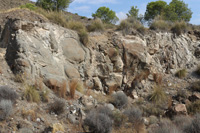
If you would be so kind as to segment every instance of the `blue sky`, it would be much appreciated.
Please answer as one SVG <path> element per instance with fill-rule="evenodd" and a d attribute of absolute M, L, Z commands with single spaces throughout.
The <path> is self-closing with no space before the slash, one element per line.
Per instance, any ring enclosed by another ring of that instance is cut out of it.
<path fill-rule="evenodd" d="M 74 0 L 70 5 L 67 11 L 74 13 L 77 13 L 82 16 L 91 17 L 92 13 L 96 13 L 95 12 L 99 7 L 104 6 L 108 7 L 114 11 L 115 11 L 119 19 L 121 20 L 126 18 L 126 13 L 130 10 L 131 6 L 137 6 L 140 14 L 144 14 L 146 10 L 146 5 L 150 2 L 155 1 L 157 0 Z M 190 23 L 198 25 L 200 25 L 200 0 L 183 0 L 188 6 L 192 11 L 193 13 Z M 168 3 L 172 1 L 170 0 L 163 0 L 166 1 Z M 32 0 L 34 1 L 36 0 Z"/>

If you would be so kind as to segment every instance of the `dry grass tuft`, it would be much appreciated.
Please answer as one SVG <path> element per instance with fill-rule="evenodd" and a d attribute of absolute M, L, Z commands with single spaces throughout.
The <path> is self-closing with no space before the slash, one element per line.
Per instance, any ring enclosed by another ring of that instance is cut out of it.
<path fill-rule="evenodd" d="M 63 125 L 59 123 L 55 123 L 54 125 L 53 123 L 53 128 L 52 133 L 64 132 L 65 131 Z"/>
<path fill-rule="evenodd" d="M 67 86 L 67 84 L 65 80 L 64 81 L 63 79 L 62 84 L 59 90 L 59 96 L 63 98 L 66 98 Z"/>
<path fill-rule="evenodd" d="M 114 85 L 109 87 L 109 95 L 112 95 L 114 91 L 117 91 L 118 87 L 116 84 Z"/>
<path fill-rule="evenodd" d="M 104 31 L 104 26 L 101 20 L 99 19 L 94 20 L 91 24 L 91 26 L 90 24 L 87 28 L 89 32 L 100 31 L 98 32 Z"/>
<path fill-rule="evenodd" d="M 67 28 L 80 32 L 82 30 L 86 30 L 86 28 L 83 23 L 76 21 L 69 21 L 67 24 Z"/>
<path fill-rule="evenodd" d="M 178 70 L 175 75 L 175 76 L 179 78 L 183 78 L 187 76 L 187 70 L 185 69 L 180 69 L 182 70 Z"/>
<path fill-rule="evenodd" d="M 111 59 L 119 55 L 119 53 L 116 48 L 110 48 L 107 52 L 110 59 Z"/>
<path fill-rule="evenodd" d="M 39 103 L 41 99 L 40 98 L 39 92 L 38 92 L 34 86 L 29 85 L 25 85 L 25 87 L 24 96 L 27 101 Z"/>
<path fill-rule="evenodd" d="M 151 30 L 162 31 L 169 31 L 171 26 L 172 25 L 168 24 L 170 23 L 164 20 L 154 20 L 152 24 L 151 23 L 150 28 Z"/>
<path fill-rule="evenodd" d="M 41 90 L 43 89 L 43 79 L 41 78 L 37 78 L 35 81 L 35 87 Z"/>
<path fill-rule="evenodd" d="M 76 80 L 71 80 L 69 84 L 70 90 L 70 95 L 73 100 L 75 97 L 75 92 L 77 88 L 78 84 L 78 81 Z"/>
<path fill-rule="evenodd" d="M 114 111 L 113 113 L 114 127 L 118 129 L 119 129 L 124 126 L 125 122 L 126 123 L 128 119 L 126 115 L 125 115 L 119 111 Z"/>
<path fill-rule="evenodd" d="M 181 35 L 183 33 L 187 32 L 188 28 L 187 23 L 185 21 L 181 21 L 179 22 L 175 22 L 172 27 L 171 30 L 171 31 L 177 35 Z"/>
<path fill-rule="evenodd" d="M 140 72 L 140 73 L 135 76 L 135 80 L 139 81 L 139 82 L 143 80 L 146 80 L 148 77 L 150 73 L 151 72 L 147 69 L 144 70 Z"/>
<path fill-rule="evenodd" d="M 185 106 L 187 107 L 187 110 L 189 114 L 193 114 L 200 113 L 200 100 L 198 100 L 194 102 L 189 104 L 190 105 Z"/>
<path fill-rule="evenodd" d="M 200 81 L 195 81 L 197 82 L 193 82 L 191 86 L 191 89 L 192 91 L 196 91 L 200 92 Z"/>
<path fill-rule="evenodd" d="M 58 115 L 64 112 L 65 110 L 65 103 L 63 99 L 55 99 L 54 103 L 51 104 L 49 108 L 49 111 L 54 113 Z"/>
<path fill-rule="evenodd" d="M 167 97 L 166 94 L 161 86 L 154 86 L 152 94 L 150 94 L 149 99 L 149 100 L 154 102 L 154 103 L 158 104 L 166 100 Z"/>
<path fill-rule="evenodd" d="M 133 29 L 134 29 L 143 34 L 147 31 L 146 30 L 144 26 L 142 25 L 140 21 L 133 17 L 130 17 L 125 20 L 121 21 L 121 22 L 118 28 L 120 30 L 122 30 L 123 34 L 127 35 L 125 34 L 131 34 L 132 30 Z"/>
<path fill-rule="evenodd" d="M 23 73 L 17 73 L 14 78 L 14 81 L 20 83 L 24 83 L 26 78 L 25 79 L 25 74 Z"/>
<path fill-rule="evenodd" d="M 0 68 L 0 74 L 4 73 L 3 72 L 1 65 Z"/>
<path fill-rule="evenodd" d="M 82 81 L 79 81 L 77 85 L 77 86 L 76 90 L 80 92 L 80 93 L 84 93 L 84 86 Z"/>
<path fill-rule="evenodd" d="M 86 30 L 82 30 L 78 32 L 79 37 L 82 44 L 83 43 L 86 47 L 88 45 L 89 39 L 88 34 Z"/>
<path fill-rule="evenodd" d="M 46 88 L 46 90 L 42 90 L 40 96 L 41 94 L 41 100 L 44 102 L 49 102 L 49 92 Z"/>
<path fill-rule="evenodd" d="M 162 75 L 157 73 L 154 73 L 153 76 L 154 81 L 159 85 L 163 84 L 162 83 Z"/>
<path fill-rule="evenodd" d="M 22 116 L 24 119 L 28 119 L 29 116 L 32 121 L 36 121 L 37 117 L 37 115 L 35 111 L 36 110 L 26 110 L 23 108 L 21 112 Z"/>

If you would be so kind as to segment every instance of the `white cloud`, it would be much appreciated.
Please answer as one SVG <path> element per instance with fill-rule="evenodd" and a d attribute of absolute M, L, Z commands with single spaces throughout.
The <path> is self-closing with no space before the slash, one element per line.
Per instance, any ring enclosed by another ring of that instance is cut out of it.
<path fill-rule="evenodd" d="M 69 8 L 68 10 L 69 12 L 78 13 L 78 12 L 87 13 L 91 12 L 90 8 L 91 9 L 89 6 L 76 6 L 78 7 Z"/>
<path fill-rule="evenodd" d="M 116 12 L 116 15 L 119 19 L 119 21 L 126 19 L 127 17 L 126 13 L 122 12 L 118 12 L 117 14 Z"/>
<path fill-rule="evenodd" d="M 127 16 L 125 12 L 118 12 L 117 14 L 116 12 L 116 16 L 120 19 L 119 20 L 117 23 L 118 24 L 123 20 L 127 18 Z"/>
<path fill-rule="evenodd" d="M 112 4 L 117 3 L 117 0 L 74 0 L 73 3 L 77 3 L 81 4 L 79 3 L 84 4 L 82 3 L 87 4 L 100 4 L 111 3 Z"/>

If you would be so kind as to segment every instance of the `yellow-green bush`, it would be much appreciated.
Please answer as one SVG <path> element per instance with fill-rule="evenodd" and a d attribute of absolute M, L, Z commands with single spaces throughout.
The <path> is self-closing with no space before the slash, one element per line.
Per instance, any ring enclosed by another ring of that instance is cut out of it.
<path fill-rule="evenodd" d="M 39 93 L 34 86 L 29 85 L 25 85 L 25 87 L 24 96 L 27 101 L 34 102 L 38 102 L 36 103 L 40 102 L 40 94 Z"/>
<path fill-rule="evenodd" d="M 101 20 L 97 19 L 93 21 L 87 28 L 89 32 L 98 31 L 103 31 L 104 30 L 104 26 Z"/>
<path fill-rule="evenodd" d="M 28 4 L 22 5 L 21 4 L 20 8 L 26 8 L 32 10 L 36 10 L 37 8 L 37 6 L 36 5 L 31 3 L 26 3 Z"/>
<path fill-rule="evenodd" d="M 164 20 L 155 20 L 151 23 L 150 28 L 150 29 L 160 31 L 169 31 L 170 27 L 171 27 L 169 23 L 170 22 L 168 22 Z"/>
<path fill-rule="evenodd" d="M 180 69 L 182 70 L 178 70 L 175 75 L 175 76 L 179 78 L 183 78 L 186 77 L 187 73 L 187 70 L 185 69 Z"/>
<path fill-rule="evenodd" d="M 67 28 L 74 30 L 79 32 L 83 30 L 86 30 L 86 28 L 83 23 L 75 21 L 69 21 L 67 24 Z"/>
<path fill-rule="evenodd" d="M 85 25 L 83 23 L 74 21 L 69 21 L 67 24 L 67 28 L 77 31 L 81 42 L 86 46 L 89 40 L 87 31 Z"/>
<path fill-rule="evenodd" d="M 50 11 L 48 12 L 43 10 L 42 12 L 39 12 L 51 21 L 51 22 L 61 26 L 63 27 L 67 27 L 67 25 L 66 16 L 61 12 L 54 11 Z"/>
<path fill-rule="evenodd" d="M 130 17 L 125 20 L 121 21 L 120 25 L 118 27 L 119 30 L 123 30 L 121 31 L 125 34 L 130 34 L 131 30 L 134 29 L 140 32 L 141 33 L 145 33 L 146 29 L 145 28 L 137 19 L 133 17 Z"/>

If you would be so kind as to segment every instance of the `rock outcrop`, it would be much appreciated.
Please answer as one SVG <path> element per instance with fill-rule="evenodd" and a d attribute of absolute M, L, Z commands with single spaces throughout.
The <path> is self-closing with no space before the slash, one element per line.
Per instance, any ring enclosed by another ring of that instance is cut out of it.
<path fill-rule="evenodd" d="M 199 60 L 195 54 L 195 50 L 198 49 L 200 42 L 198 39 L 194 40 L 195 35 L 189 35 L 185 34 L 178 36 L 171 33 L 153 33 L 142 36 L 130 35 L 123 36 L 120 32 L 113 32 L 90 34 L 90 43 L 88 47 L 85 47 L 79 40 L 78 34 L 74 31 L 67 29 L 48 23 L 23 21 L 19 20 L 9 20 L 2 35 L 1 47 L 7 47 L 6 58 L 8 63 L 14 73 L 22 72 L 28 74 L 32 81 L 39 77 L 43 78 L 44 82 L 49 85 L 51 80 L 55 84 L 60 83 L 61 85 L 63 81 L 68 81 L 75 78 L 76 79 L 83 80 L 86 84 L 97 90 L 109 92 L 109 88 L 114 87 L 124 89 L 136 87 L 137 84 L 142 87 L 143 86 L 137 83 L 145 79 L 151 74 L 156 73 L 173 73 L 181 68 L 186 68 L 190 69 L 196 66 Z"/>

